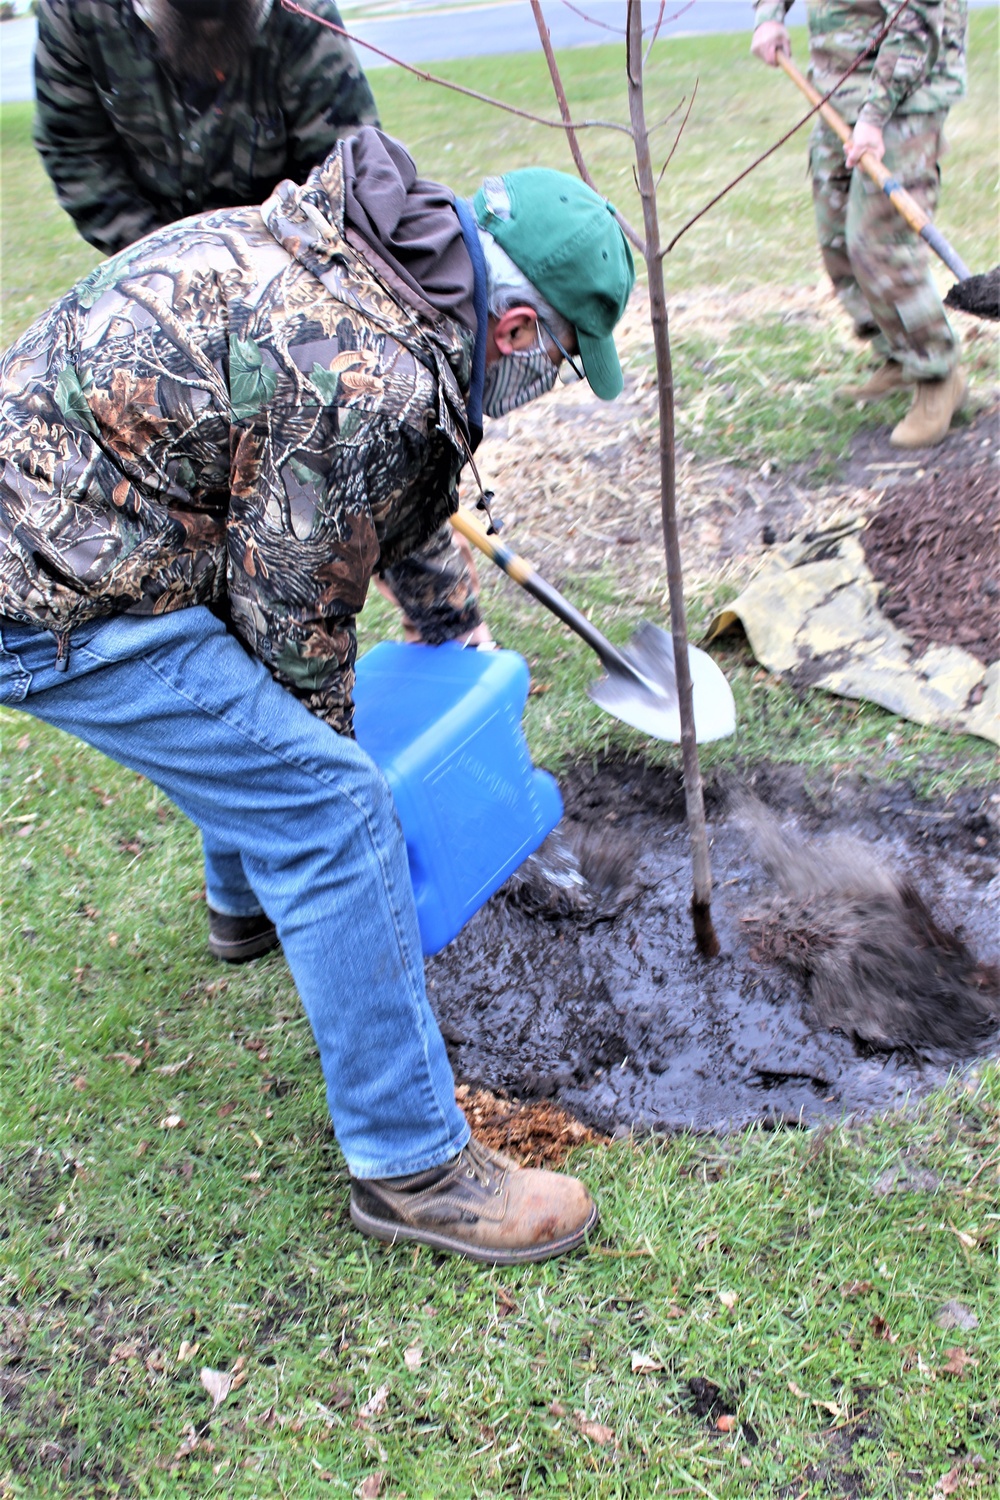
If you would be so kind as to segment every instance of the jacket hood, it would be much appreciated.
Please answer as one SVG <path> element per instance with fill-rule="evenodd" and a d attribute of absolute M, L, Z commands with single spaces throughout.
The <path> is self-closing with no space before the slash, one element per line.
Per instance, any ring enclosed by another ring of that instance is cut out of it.
<path fill-rule="evenodd" d="M 441 423 L 462 452 L 468 439 L 465 397 L 469 389 L 476 324 L 473 270 L 452 196 L 447 189 L 418 178 L 415 165 L 403 147 L 372 126 L 341 142 L 300 186 L 285 179 L 260 209 L 265 225 L 278 244 L 317 278 L 332 297 L 358 308 L 417 357 L 438 367 L 443 397 Z M 457 425 L 463 437 L 451 431 Z"/>

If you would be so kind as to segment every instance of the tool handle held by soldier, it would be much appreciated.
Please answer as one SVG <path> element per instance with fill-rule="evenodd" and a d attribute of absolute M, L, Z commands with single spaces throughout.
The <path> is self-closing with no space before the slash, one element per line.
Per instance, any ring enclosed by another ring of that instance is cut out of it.
<path fill-rule="evenodd" d="M 922 208 L 881 162 L 866 151 L 858 161 L 861 168 L 883 191 L 906 222 L 934 251 L 960 281 L 968 279 L 972 273 Z M 822 96 L 801 72 L 785 51 L 779 50 L 776 55 L 777 63 L 813 105 L 820 105 L 818 113 L 845 145 L 851 140 L 852 130 L 828 101 L 820 104 Z"/>

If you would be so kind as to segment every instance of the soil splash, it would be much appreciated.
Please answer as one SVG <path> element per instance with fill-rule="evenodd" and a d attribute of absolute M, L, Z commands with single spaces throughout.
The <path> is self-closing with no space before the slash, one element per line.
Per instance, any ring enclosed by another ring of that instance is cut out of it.
<path fill-rule="evenodd" d="M 927 920 L 987 965 L 997 961 L 997 796 L 990 791 L 963 794 L 946 804 L 921 803 L 906 786 L 817 788 L 793 768 L 771 767 L 715 783 L 708 793 L 716 892 L 712 910 L 724 951 L 709 962 L 695 956 L 691 934 L 689 863 L 678 774 L 633 764 L 578 770 L 563 781 L 565 847 L 553 873 L 531 862 L 480 911 L 449 948 L 428 963 L 428 988 L 459 1079 L 522 1100 L 550 1099 L 597 1131 L 737 1130 L 753 1123 L 799 1123 L 890 1108 L 943 1082 L 962 1057 L 991 1046 L 982 1029 L 963 1049 L 884 1034 L 873 1045 L 849 1034 L 851 1017 L 818 1014 L 804 971 L 759 951 L 759 927 L 744 920 L 776 893 L 733 806 L 748 787 L 819 854 L 849 834 L 927 903 Z M 587 883 L 573 879 L 574 857 Z"/>

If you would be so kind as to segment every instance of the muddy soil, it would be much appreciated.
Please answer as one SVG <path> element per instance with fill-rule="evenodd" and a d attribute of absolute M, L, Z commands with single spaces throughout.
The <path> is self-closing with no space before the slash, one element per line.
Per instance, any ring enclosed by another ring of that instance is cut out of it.
<path fill-rule="evenodd" d="M 734 797 L 746 786 L 815 848 L 847 832 L 866 842 L 877 856 L 919 891 L 942 927 L 957 931 L 983 964 L 1000 959 L 997 796 L 991 791 L 964 794 L 945 804 L 920 803 L 904 786 L 816 786 L 795 769 L 771 767 L 712 785 L 708 799 L 716 893 L 712 908 L 724 951 L 707 963 L 694 956 L 689 915 L 689 866 L 680 783 L 676 774 L 635 764 L 581 769 L 563 779 L 567 834 L 585 851 L 584 865 L 605 890 L 574 910 L 565 888 L 526 868 L 479 912 L 452 945 L 428 964 L 428 986 L 459 1080 L 510 1098 L 551 1101 L 599 1132 L 702 1130 L 731 1131 L 753 1124 L 803 1123 L 885 1110 L 942 1083 L 968 1056 L 921 1047 L 879 1052 L 817 1022 L 804 986 L 786 967 L 754 956 L 753 927 L 744 920 L 768 891 L 768 881 L 733 810 Z"/>

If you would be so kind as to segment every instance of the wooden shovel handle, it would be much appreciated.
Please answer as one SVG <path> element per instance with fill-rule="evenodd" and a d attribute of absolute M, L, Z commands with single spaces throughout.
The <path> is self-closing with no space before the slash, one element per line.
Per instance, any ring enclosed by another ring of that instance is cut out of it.
<path fill-rule="evenodd" d="M 859 160 L 860 167 L 886 195 L 909 226 L 923 238 L 960 280 L 967 279 L 972 273 L 934 224 L 929 216 L 903 186 L 896 181 L 884 164 L 866 151 Z M 787 52 L 780 50 L 776 53 L 777 63 L 813 105 L 819 105 L 819 114 L 845 145 L 851 138 L 852 130 L 828 101 L 820 104 L 822 96 L 796 66 Z"/>
<path fill-rule="evenodd" d="M 466 508 L 460 507 L 450 517 L 452 527 L 493 561 L 496 565 L 571 629 L 597 654 L 606 670 L 616 672 L 636 681 L 640 686 L 649 687 L 642 675 L 596 627 L 523 559 L 492 538 Z"/>

